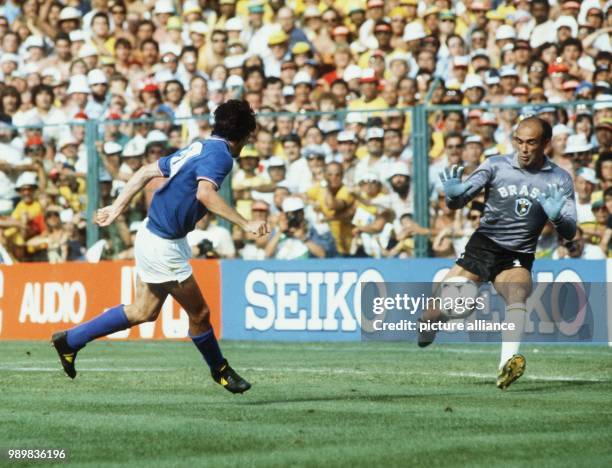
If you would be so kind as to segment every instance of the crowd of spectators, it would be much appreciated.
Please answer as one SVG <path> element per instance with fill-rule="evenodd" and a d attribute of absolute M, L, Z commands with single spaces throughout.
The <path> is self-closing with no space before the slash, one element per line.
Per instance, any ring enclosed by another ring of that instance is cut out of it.
<path fill-rule="evenodd" d="M 463 164 L 466 177 L 487 157 L 512 152 L 511 131 L 521 117 L 536 114 L 552 123 L 553 137 L 549 157 L 574 176 L 580 229 L 573 244 L 560 243 L 552 227 L 547 225 L 538 245 L 538 257 L 605 258 L 612 249 L 612 91 L 611 0 L 541 0 L 183 0 L 6 0 L 0 11 L 0 264 L 21 261 L 59 262 L 89 259 L 85 238 L 88 164 L 92 163 L 86 140 L 86 122 L 97 120 L 95 149 L 100 163 L 100 206 L 111 203 L 137 168 L 211 134 L 209 115 L 224 99 L 245 99 L 258 114 L 258 129 L 239 157 L 230 178 L 234 205 L 247 218 L 267 219 L 274 229 L 268 238 L 255 239 L 238 230 L 228 230 L 208 214 L 188 238 L 196 257 L 260 259 L 350 256 L 379 258 L 413 256 L 415 234 L 429 237 L 431 255 L 450 258 L 459 255 L 483 212 L 482 196 L 461 211 L 446 208 L 437 175 L 451 164 Z M 428 113 L 430 227 L 419 226 L 414 220 L 410 107 L 427 100 L 432 104 L 464 104 L 466 109 Z M 135 231 L 144 219 L 154 192 L 165 180 L 154 179 L 113 226 L 101 230 L 103 243 L 93 258 L 130 259 Z M 576 100 L 594 101 L 587 105 L 575 104 Z"/>

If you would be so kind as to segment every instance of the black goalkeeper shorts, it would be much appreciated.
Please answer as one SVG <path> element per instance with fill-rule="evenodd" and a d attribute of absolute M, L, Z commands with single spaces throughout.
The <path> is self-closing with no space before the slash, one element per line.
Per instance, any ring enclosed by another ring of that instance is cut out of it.
<path fill-rule="evenodd" d="M 525 268 L 531 272 L 532 266 L 535 258 L 534 254 L 515 252 L 502 247 L 481 233 L 475 232 L 471 237 L 466 246 L 465 251 L 455 263 L 466 270 L 476 275 L 483 281 L 494 281 L 497 275 L 503 271 L 517 267 L 521 267 Z"/>

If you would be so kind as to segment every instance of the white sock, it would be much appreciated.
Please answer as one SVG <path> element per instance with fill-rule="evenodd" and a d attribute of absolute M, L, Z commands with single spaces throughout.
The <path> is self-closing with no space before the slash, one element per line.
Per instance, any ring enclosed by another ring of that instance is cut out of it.
<path fill-rule="evenodd" d="M 505 324 L 514 324 L 515 326 L 514 330 L 506 330 L 502 331 L 502 336 L 501 355 L 499 367 L 501 369 L 506 362 L 514 355 L 518 353 L 525 326 L 526 316 L 526 303 L 514 303 L 506 306 Z"/>

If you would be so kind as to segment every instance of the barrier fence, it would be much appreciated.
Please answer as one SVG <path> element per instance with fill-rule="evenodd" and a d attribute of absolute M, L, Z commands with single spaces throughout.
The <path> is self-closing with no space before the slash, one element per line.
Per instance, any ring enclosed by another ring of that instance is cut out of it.
<path fill-rule="evenodd" d="M 433 85 L 424 103 L 405 108 L 360 110 L 314 111 L 298 113 L 274 112 L 257 114 L 258 120 L 267 122 L 271 119 L 283 115 L 292 117 L 294 129 L 306 121 L 316 124 L 316 118 L 332 118 L 344 123 L 347 114 L 363 114 L 370 120 L 365 120 L 365 126 L 372 124 L 372 117 L 380 119 L 377 123 L 385 124 L 386 115 L 401 113 L 409 123 L 404 126 L 413 157 L 412 178 L 412 189 L 414 196 L 414 217 L 417 223 L 424 227 L 429 227 L 430 219 L 429 191 L 430 187 L 429 175 L 431 140 L 431 127 L 429 121 L 432 113 L 445 113 L 451 111 L 467 112 L 471 109 L 483 109 L 489 111 L 517 110 L 527 114 L 536 113 L 541 106 L 566 109 L 570 115 L 579 106 L 592 110 L 594 105 L 601 105 L 601 101 L 574 101 L 551 104 L 528 104 L 516 103 L 512 104 L 462 105 L 449 104 L 445 105 L 435 105 L 428 102 L 436 89 Z M 102 168 L 100 153 L 100 143 L 106 139 L 104 135 L 110 125 L 129 128 L 135 125 L 150 124 L 152 128 L 160 128 L 167 132 L 170 124 L 180 125 L 183 145 L 196 135 L 187 126 L 196 124 L 196 132 L 201 125 L 203 131 L 210 127 L 210 115 L 204 114 L 185 118 L 171 118 L 124 119 L 120 121 L 89 120 L 62 124 L 63 129 L 73 126 L 84 126 L 84 141 L 87 157 L 87 245 L 92 246 L 100 237 L 99 229 L 93 222 L 95 211 L 100 202 L 100 190 L 98 182 Z M 415 235 L 414 257 L 428 257 L 430 253 L 428 236 Z M 231 203 L 232 193 L 228 176 L 221 189 L 222 195 Z M 45 131 L 55 126 L 53 125 L 38 127 Z M 16 131 L 24 128 L 15 127 Z M 222 226 L 226 221 L 221 221 Z"/>
<path fill-rule="evenodd" d="M 364 317 L 371 321 L 371 307 L 362 303 L 362 286 L 367 283 L 430 283 L 439 281 L 453 263 L 449 260 L 435 259 L 384 260 L 330 259 L 318 261 L 285 261 L 197 260 L 192 261 L 194 274 L 212 311 L 212 322 L 218 334 L 227 339 L 302 341 L 360 341 Z M 135 270 L 130 262 L 102 262 L 98 264 L 22 264 L 11 266 L 0 266 L 0 340 L 47 340 L 53 332 L 72 327 L 119 303 L 131 303 L 135 289 Z M 607 284 L 612 281 L 612 261 L 564 260 L 559 261 L 539 260 L 534 263 L 534 278 L 537 283 L 581 285 L 589 292 L 587 304 L 564 299 L 562 316 L 554 317 L 549 307 L 544 307 L 534 291 L 534 301 L 528 304 L 530 341 L 565 341 L 593 343 L 612 343 L 612 291 Z M 188 325 L 186 314 L 172 300 L 168 298 L 157 322 L 142 324 L 131 330 L 116 333 L 108 339 L 182 339 L 187 337 Z M 499 312 L 482 317 L 491 322 L 501 322 L 503 318 L 503 307 Z M 457 342 L 457 337 L 442 335 L 440 340 Z M 575 336 L 567 334 L 568 324 L 577 332 Z"/>

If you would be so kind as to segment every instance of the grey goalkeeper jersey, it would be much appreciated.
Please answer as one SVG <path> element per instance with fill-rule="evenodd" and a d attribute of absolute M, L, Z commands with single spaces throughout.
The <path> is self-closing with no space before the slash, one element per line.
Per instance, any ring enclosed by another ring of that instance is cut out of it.
<path fill-rule="evenodd" d="M 546 193 L 549 184 L 557 184 L 560 190 L 568 199 L 562 209 L 560 218 L 554 225 L 560 233 L 575 232 L 577 218 L 573 182 L 569 174 L 547 158 L 544 165 L 540 170 L 532 171 L 519 167 L 517 155 L 494 156 L 485 160 L 467 180 L 473 186 L 463 196 L 452 199 L 447 198 L 447 205 L 452 209 L 460 208 L 473 198 L 484 188 L 485 194 L 485 210 L 477 231 L 494 241 L 502 247 L 512 251 L 524 253 L 535 253 L 537 241 L 548 218 L 536 198 L 540 192 Z"/>

